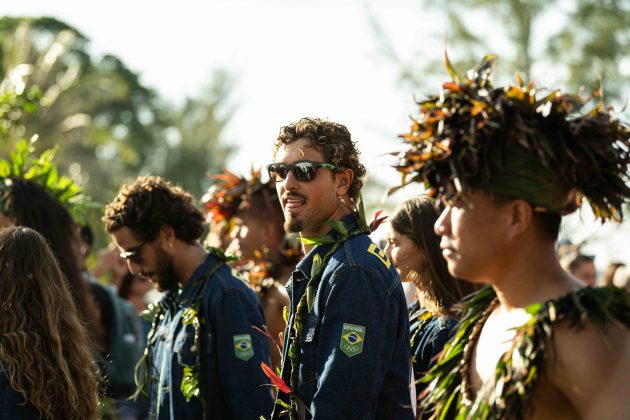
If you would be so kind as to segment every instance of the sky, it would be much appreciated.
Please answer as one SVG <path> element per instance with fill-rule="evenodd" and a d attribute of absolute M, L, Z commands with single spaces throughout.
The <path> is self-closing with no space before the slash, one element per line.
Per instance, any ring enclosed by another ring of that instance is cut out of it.
<path fill-rule="evenodd" d="M 74 26 L 91 40 L 91 50 L 98 55 L 109 53 L 117 55 L 132 69 L 140 73 L 142 82 L 155 89 L 168 101 L 181 104 L 187 96 L 194 96 L 202 86 L 209 83 L 214 69 L 225 69 L 237 75 L 237 83 L 231 99 L 238 108 L 225 133 L 225 139 L 240 148 L 228 164 L 237 171 L 246 172 L 253 162 L 257 167 L 270 162 L 271 147 L 280 127 L 306 116 L 327 118 L 345 124 L 357 142 L 370 171 L 386 172 L 391 182 L 398 179 L 393 170 L 387 168 L 388 160 L 381 155 L 397 148 L 396 136 L 406 130 L 413 107 L 413 93 L 397 88 L 396 69 L 379 54 L 367 18 L 364 2 L 351 0 L 323 1 L 279 1 L 216 0 L 205 2 L 184 1 L 180 3 L 136 1 L 81 2 L 64 0 L 51 2 L 26 0 L 19 2 L 4 2 L 0 8 L 8 16 L 53 16 Z M 418 10 L 412 1 L 389 0 L 371 4 L 399 47 L 413 50 Z M 437 52 L 443 45 L 436 45 Z"/>
<path fill-rule="evenodd" d="M 366 7 L 370 7 L 402 57 L 441 57 L 446 45 L 447 29 L 439 16 L 421 8 L 417 0 L 220 0 L 170 2 L 139 0 L 92 2 L 69 0 L 34 0 L 8 1 L 0 2 L 0 13 L 10 16 L 52 16 L 73 26 L 90 39 L 91 50 L 95 55 L 114 54 L 123 60 L 129 68 L 139 73 L 144 84 L 156 90 L 167 101 L 180 105 L 188 96 L 194 96 L 210 82 L 214 69 L 224 69 L 237 75 L 237 83 L 231 99 L 238 109 L 226 129 L 224 140 L 239 147 L 228 163 L 228 168 L 246 174 L 251 165 L 262 166 L 271 161 L 271 147 L 280 127 L 306 116 L 327 118 L 345 124 L 355 139 L 370 176 L 376 176 L 390 187 L 399 182 L 399 176 L 388 165 L 393 161 L 385 154 L 399 149 L 397 135 L 409 129 L 409 117 L 414 111 L 413 95 L 422 96 L 425 92 L 413 92 L 400 86 L 396 69 L 379 51 L 379 44 L 368 22 Z M 630 235 L 618 235 L 616 226 L 593 224 L 589 211 L 567 220 L 576 241 L 595 233 L 610 239 L 586 249 L 606 256 L 597 262 L 600 269 L 611 259 L 629 260 Z M 538 80 L 554 80 L 552 68 L 540 66 L 537 75 Z M 419 191 L 412 189 L 393 196 L 397 202 Z M 491 30 L 491 22 L 477 21 L 478 30 Z"/>

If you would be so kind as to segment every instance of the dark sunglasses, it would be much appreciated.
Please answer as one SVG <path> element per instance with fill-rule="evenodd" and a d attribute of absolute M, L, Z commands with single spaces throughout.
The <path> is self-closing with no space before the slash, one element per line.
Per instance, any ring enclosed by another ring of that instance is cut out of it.
<path fill-rule="evenodd" d="M 332 164 L 316 162 L 307 160 L 303 160 L 291 164 L 277 163 L 272 163 L 267 166 L 267 170 L 271 181 L 276 182 L 284 181 L 289 171 L 291 171 L 296 179 L 303 182 L 310 181 L 314 179 L 319 168 L 329 169 L 334 170 L 339 168 Z"/>
<path fill-rule="evenodd" d="M 140 244 L 131 250 L 122 252 L 120 253 L 120 257 L 126 260 L 126 261 L 130 261 L 137 264 L 141 264 L 142 260 L 142 258 L 140 254 L 142 248 L 147 242 L 145 241 Z"/>

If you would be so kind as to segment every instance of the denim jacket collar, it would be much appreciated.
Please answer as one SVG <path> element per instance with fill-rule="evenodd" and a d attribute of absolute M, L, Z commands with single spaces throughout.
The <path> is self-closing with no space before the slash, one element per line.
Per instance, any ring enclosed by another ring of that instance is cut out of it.
<path fill-rule="evenodd" d="M 197 280 L 208 272 L 213 265 L 220 263 L 219 259 L 211 253 L 210 253 L 202 263 L 195 270 L 179 294 L 176 299 L 176 304 L 180 306 L 193 299 L 194 299 L 199 289 L 202 285 L 198 284 Z"/>
<path fill-rule="evenodd" d="M 310 279 L 313 260 L 316 254 L 318 254 L 323 258 L 330 246 L 328 245 L 317 245 L 297 264 L 293 277 L 294 281 L 301 281 L 306 279 Z M 354 213 L 350 213 L 342 218 L 341 220 L 348 231 L 355 229 L 358 225 L 358 218 Z M 328 233 L 335 239 L 339 236 L 338 232 L 332 230 Z M 300 274 L 297 276 L 294 274 Z"/>

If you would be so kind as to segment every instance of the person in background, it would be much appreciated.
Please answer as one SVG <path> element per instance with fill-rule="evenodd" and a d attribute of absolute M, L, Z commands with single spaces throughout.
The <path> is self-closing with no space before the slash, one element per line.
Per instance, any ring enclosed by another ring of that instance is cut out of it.
<path fill-rule="evenodd" d="M 0 327 L 0 419 L 51 419 L 87 420 L 100 418 L 97 369 L 91 354 L 91 347 L 86 330 L 82 324 L 67 282 L 54 254 L 43 236 L 34 230 L 24 227 L 9 227 L 0 230 Z"/>
<path fill-rule="evenodd" d="M 594 262 L 594 256 L 583 254 L 579 252 L 574 253 L 567 253 L 561 260 L 561 264 L 564 269 L 586 285 L 594 288 L 597 284 L 597 277 L 596 268 Z"/>
<path fill-rule="evenodd" d="M 284 216 L 275 191 L 275 185 L 270 182 L 262 183 L 260 171 L 252 171 L 249 180 L 225 170 L 223 174 L 215 176 L 216 182 L 202 199 L 203 208 L 211 225 L 223 224 L 225 241 L 227 245 L 226 254 L 235 255 L 238 260 L 231 264 L 254 290 L 261 301 L 265 316 L 267 331 L 273 339 L 269 342 L 272 368 L 280 367 L 281 355 L 275 346 L 286 326 L 283 315 L 284 309 L 290 302 L 284 286 L 302 255 L 298 240 L 290 240 L 283 228 Z"/>
<path fill-rule="evenodd" d="M 435 359 L 449 338 L 458 318 L 457 305 L 464 297 L 478 290 L 478 286 L 452 277 L 440 249 L 440 240 L 434 231 L 434 225 L 438 217 L 434 201 L 428 197 L 419 197 L 403 202 L 389 219 L 391 229 L 387 239 L 386 254 L 395 265 L 403 282 L 413 282 L 418 299 L 409 306 L 410 339 L 411 353 L 417 395 L 421 394 L 427 385 L 419 381 L 433 364 Z"/>
<path fill-rule="evenodd" d="M 90 341 L 95 352 L 104 352 L 106 347 L 106 334 L 101 321 L 101 315 L 89 282 L 82 274 L 83 258 L 80 249 L 80 225 L 83 221 L 82 216 L 85 199 L 79 187 L 66 177 L 58 177 L 56 183 L 39 183 L 53 167 L 52 154 L 44 153 L 37 159 L 31 155 L 29 147 L 23 147 L 18 161 L 4 161 L 10 168 L 14 168 L 12 173 L 0 178 L 0 228 L 12 226 L 25 226 L 34 229 L 45 237 L 56 257 L 67 281 L 81 320 L 88 331 Z"/>
<path fill-rule="evenodd" d="M 189 193 L 158 177 L 139 177 L 131 184 L 122 186 L 116 197 L 106 206 L 103 221 L 131 272 L 149 279 L 165 294 L 152 311 L 152 328 L 147 339 L 147 348 L 138 368 L 138 392 L 147 395 L 149 400 L 149 419 L 208 418 L 255 419 L 270 414 L 273 404 L 273 395 L 260 368 L 262 362 L 269 364 L 267 338 L 254 332 L 252 327 L 264 325 L 264 315 L 254 292 L 234 276 L 220 254 L 204 249 L 199 240 L 204 230 L 204 217 Z"/>

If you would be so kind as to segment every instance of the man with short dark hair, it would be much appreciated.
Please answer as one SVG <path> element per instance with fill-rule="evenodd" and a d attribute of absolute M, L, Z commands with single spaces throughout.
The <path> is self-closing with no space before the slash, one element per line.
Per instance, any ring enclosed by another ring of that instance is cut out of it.
<path fill-rule="evenodd" d="M 282 377 L 287 387 L 281 387 L 274 413 L 276 419 L 285 409 L 295 418 L 391 419 L 413 418 L 410 383 L 409 329 L 405 297 L 395 269 L 382 250 L 370 241 L 363 213 L 356 210 L 365 169 L 358 159 L 358 152 L 346 126 L 324 120 L 304 118 L 298 122 L 282 128 L 275 144 L 274 163 L 268 165 L 269 176 L 276 184 L 277 193 L 284 211 L 286 231 L 300 233 L 306 255 L 293 273 L 287 287 L 291 303 L 284 343 Z"/>
<path fill-rule="evenodd" d="M 562 215 L 577 209 L 578 197 L 584 197 L 601 219 L 621 219 L 621 206 L 629 201 L 630 130 L 600 105 L 587 114 L 578 113 L 584 102 L 580 97 L 557 92 L 541 97 L 531 84 L 493 88 L 490 78 L 494 57 L 488 57 L 464 78 L 457 75 L 446 61 L 455 80 L 444 84 L 440 94 L 420 102 L 420 112 L 409 133 L 402 136 L 408 144 L 397 167 L 411 180 L 421 182 L 445 201 L 446 207 L 435 225 L 452 276 L 488 285 L 466 303 L 458 331 L 445 347 L 435 367 L 428 373 L 429 391 L 422 402 L 425 410 L 438 418 L 528 418 L 545 419 L 568 418 L 605 419 L 630 418 L 630 294 L 618 288 L 588 288 L 561 268 L 554 250 Z"/>
<path fill-rule="evenodd" d="M 166 294 L 153 310 L 152 329 L 148 337 L 147 350 L 141 364 L 139 391 L 147 392 L 150 402 L 150 419 L 187 419 L 210 418 L 255 419 L 272 411 L 273 399 L 271 391 L 263 386 L 267 381 L 260 369 L 261 362 L 269 363 L 267 345 L 265 338 L 252 333 L 252 326 L 263 326 L 264 320 L 261 307 L 254 293 L 241 281 L 231 275 L 231 270 L 219 256 L 207 251 L 197 242 L 204 230 L 204 216 L 196 207 L 190 194 L 157 177 L 139 177 L 133 184 L 122 187 L 117 197 L 107 205 L 103 219 L 107 229 L 133 273 L 147 277 Z"/>

